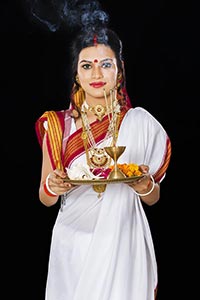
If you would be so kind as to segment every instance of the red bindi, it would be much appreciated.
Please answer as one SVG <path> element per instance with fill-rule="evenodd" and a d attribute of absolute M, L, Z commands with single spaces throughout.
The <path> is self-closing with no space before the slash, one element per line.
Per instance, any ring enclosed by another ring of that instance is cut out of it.
<path fill-rule="evenodd" d="M 94 63 L 98 63 L 98 59 L 94 59 Z"/>

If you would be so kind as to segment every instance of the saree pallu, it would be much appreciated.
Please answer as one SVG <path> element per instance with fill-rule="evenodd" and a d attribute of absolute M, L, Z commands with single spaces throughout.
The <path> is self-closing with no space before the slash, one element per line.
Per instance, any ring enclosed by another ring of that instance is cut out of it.
<path fill-rule="evenodd" d="M 81 185 L 68 193 L 63 211 L 58 212 L 57 218 L 53 229 L 49 260 L 45 300 L 154 300 L 158 281 L 157 266 L 155 253 L 150 228 L 140 199 L 129 186 L 123 183 L 111 184 L 106 185 L 106 189 L 99 198 L 91 185 Z M 119 163 L 125 163 L 148 164 L 151 172 L 157 182 L 163 179 L 169 164 L 171 152 L 171 146 L 169 138 L 163 127 L 152 115 L 142 108 L 130 108 L 123 119 L 119 130 L 118 145 L 126 146 L 126 150 L 119 159 Z M 71 166 L 77 163 L 86 163 L 85 153 L 81 153 L 72 161 Z"/>

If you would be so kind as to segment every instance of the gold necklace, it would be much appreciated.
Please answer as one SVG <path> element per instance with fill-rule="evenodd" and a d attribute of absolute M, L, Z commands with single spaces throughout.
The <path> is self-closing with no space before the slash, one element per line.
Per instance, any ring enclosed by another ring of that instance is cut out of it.
<path fill-rule="evenodd" d="M 109 124 L 107 132 L 102 142 L 101 143 L 101 147 L 98 146 L 92 133 L 91 127 L 87 115 L 89 105 L 84 101 L 81 108 L 81 115 L 83 131 L 82 132 L 82 137 L 86 153 L 87 164 L 92 168 L 104 168 L 109 167 L 111 162 L 111 158 L 106 152 L 104 148 L 106 146 L 108 146 L 108 141 L 112 146 L 117 144 L 116 143 L 117 138 L 118 134 L 118 130 L 120 117 L 120 107 L 117 100 L 113 101 L 112 102 L 111 109 L 108 105 L 107 99 L 105 94 L 106 106 L 105 111 L 110 113 L 108 113 Z M 113 100 L 113 91 L 111 91 L 111 99 Z M 93 108 L 99 106 L 105 108 L 101 105 L 98 105 Z M 110 140 L 111 137 L 111 142 Z"/>
<path fill-rule="evenodd" d="M 103 117 L 109 112 L 107 112 L 107 108 L 104 106 L 100 104 L 94 105 L 96 106 L 91 106 L 89 105 L 84 101 L 85 110 L 86 112 L 89 111 L 93 113 L 97 118 L 100 121 L 102 121 Z"/>
<path fill-rule="evenodd" d="M 109 166 L 111 161 L 110 157 L 109 157 L 104 148 L 106 146 L 106 142 L 108 143 L 110 139 L 110 136 L 107 130 L 107 133 L 105 137 L 101 143 L 101 147 L 98 147 L 98 146 L 92 133 L 92 130 L 89 121 L 87 117 L 87 113 L 83 112 L 81 112 L 82 123 L 83 127 L 82 136 L 81 136 L 83 140 L 84 146 L 86 153 L 87 164 L 92 168 L 105 168 Z"/>

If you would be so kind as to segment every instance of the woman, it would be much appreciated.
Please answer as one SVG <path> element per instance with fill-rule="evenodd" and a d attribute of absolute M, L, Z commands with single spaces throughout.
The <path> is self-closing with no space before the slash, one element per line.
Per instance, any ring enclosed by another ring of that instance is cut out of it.
<path fill-rule="evenodd" d="M 160 182 L 164 177 L 170 161 L 171 149 L 170 139 L 162 126 L 151 114 L 141 107 L 132 108 L 126 91 L 124 65 L 122 54 L 122 44 L 116 33 L 109 29 L 104 23 L 95 27 L 93 21 L 91 28 L 87 17 L 87 30 L 83 29 L 74 40 L 72 46 L 72 67 L 74 83 L 72 88 L 70 108 L 62 111 L 47 111 L 36 121 L 36 129 L 39 142 L 42 147 L 43 156 L 39 197 L 42 203 L 47 206 L 54 205 L 61 197 L 61 209 L 58 214 L 53 230 L 50 254 L 45 300 L 151 300 L 155 299 L 158 281 L 156 259 L 149 225 L 141 202 L 152 205 L 158 201 L 160 196 Z M 138 180 L 128 181 L 121 179 L 116 183 L 115 178 L 102 185 L 100 190 L 84 178 L 108 178 L 112 161 L 106 149 L 111 146 L 126 146 L 118 160 L 118 165 L 127 164 L 133 164 L 140 167 L 137 171 L 142 173 Z M 99 19 L 99 14 L 91 14 L 93 19 Z M 67 178 L 78 179 L 79 184 L 72 180 Z"/>

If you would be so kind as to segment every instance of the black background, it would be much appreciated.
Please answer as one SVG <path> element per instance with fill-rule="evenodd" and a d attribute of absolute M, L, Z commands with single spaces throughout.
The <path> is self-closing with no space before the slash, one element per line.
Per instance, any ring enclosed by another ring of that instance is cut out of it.
<path fill-rule="evenodd" d="M 191 277 L 187 269 L 192 263 L 189 250 L 193 249 L 192 235 L 188 228 L 195 220 L 195 202 L 199 196 L 199 187 L 194 175 L 198 160 L 199 126 L 199 49 L 199 18 L 195 4 L 161 1 L 124 1 L 120 3 L 113 1 L 101 1 L 111 17 L 111 25 L 119 35 L 123 43 L 128 92 L 133 106 L 142 106 L 151 112 L 162 124 L 170 136 L 172 144 L 172 158 L 166 177 L 161 186 L 161 200 L 154 206 L 145 208 L 151 227 L 158 261 L 159 281 L 158 300 L 169 299 L 181 299 L 181 292 L 186 298 L 191 299 L 193 287 L 188 286 L 188 281 Z M 61 109 L 68 106 L 69 93 L 68 48 L 69 37 L 63 31 L 51 32 L 30 20 L 25 1 L 2 1 L 0 23 L 1 47 L 1 151 L 2 175 L 5 182 L 1 187 L 2 243 L 4 274 L 7 299 L 15 298 L 33 300 L 44 300 L 44 295 L 51 231 L 59 206 L 47 208 L 40 203 L 38 193 L 41 165 L 41 152 L 34 129 L 36 119 L 46 110 Z M 198 196 L 192 198 L 192 191 Z"/>

